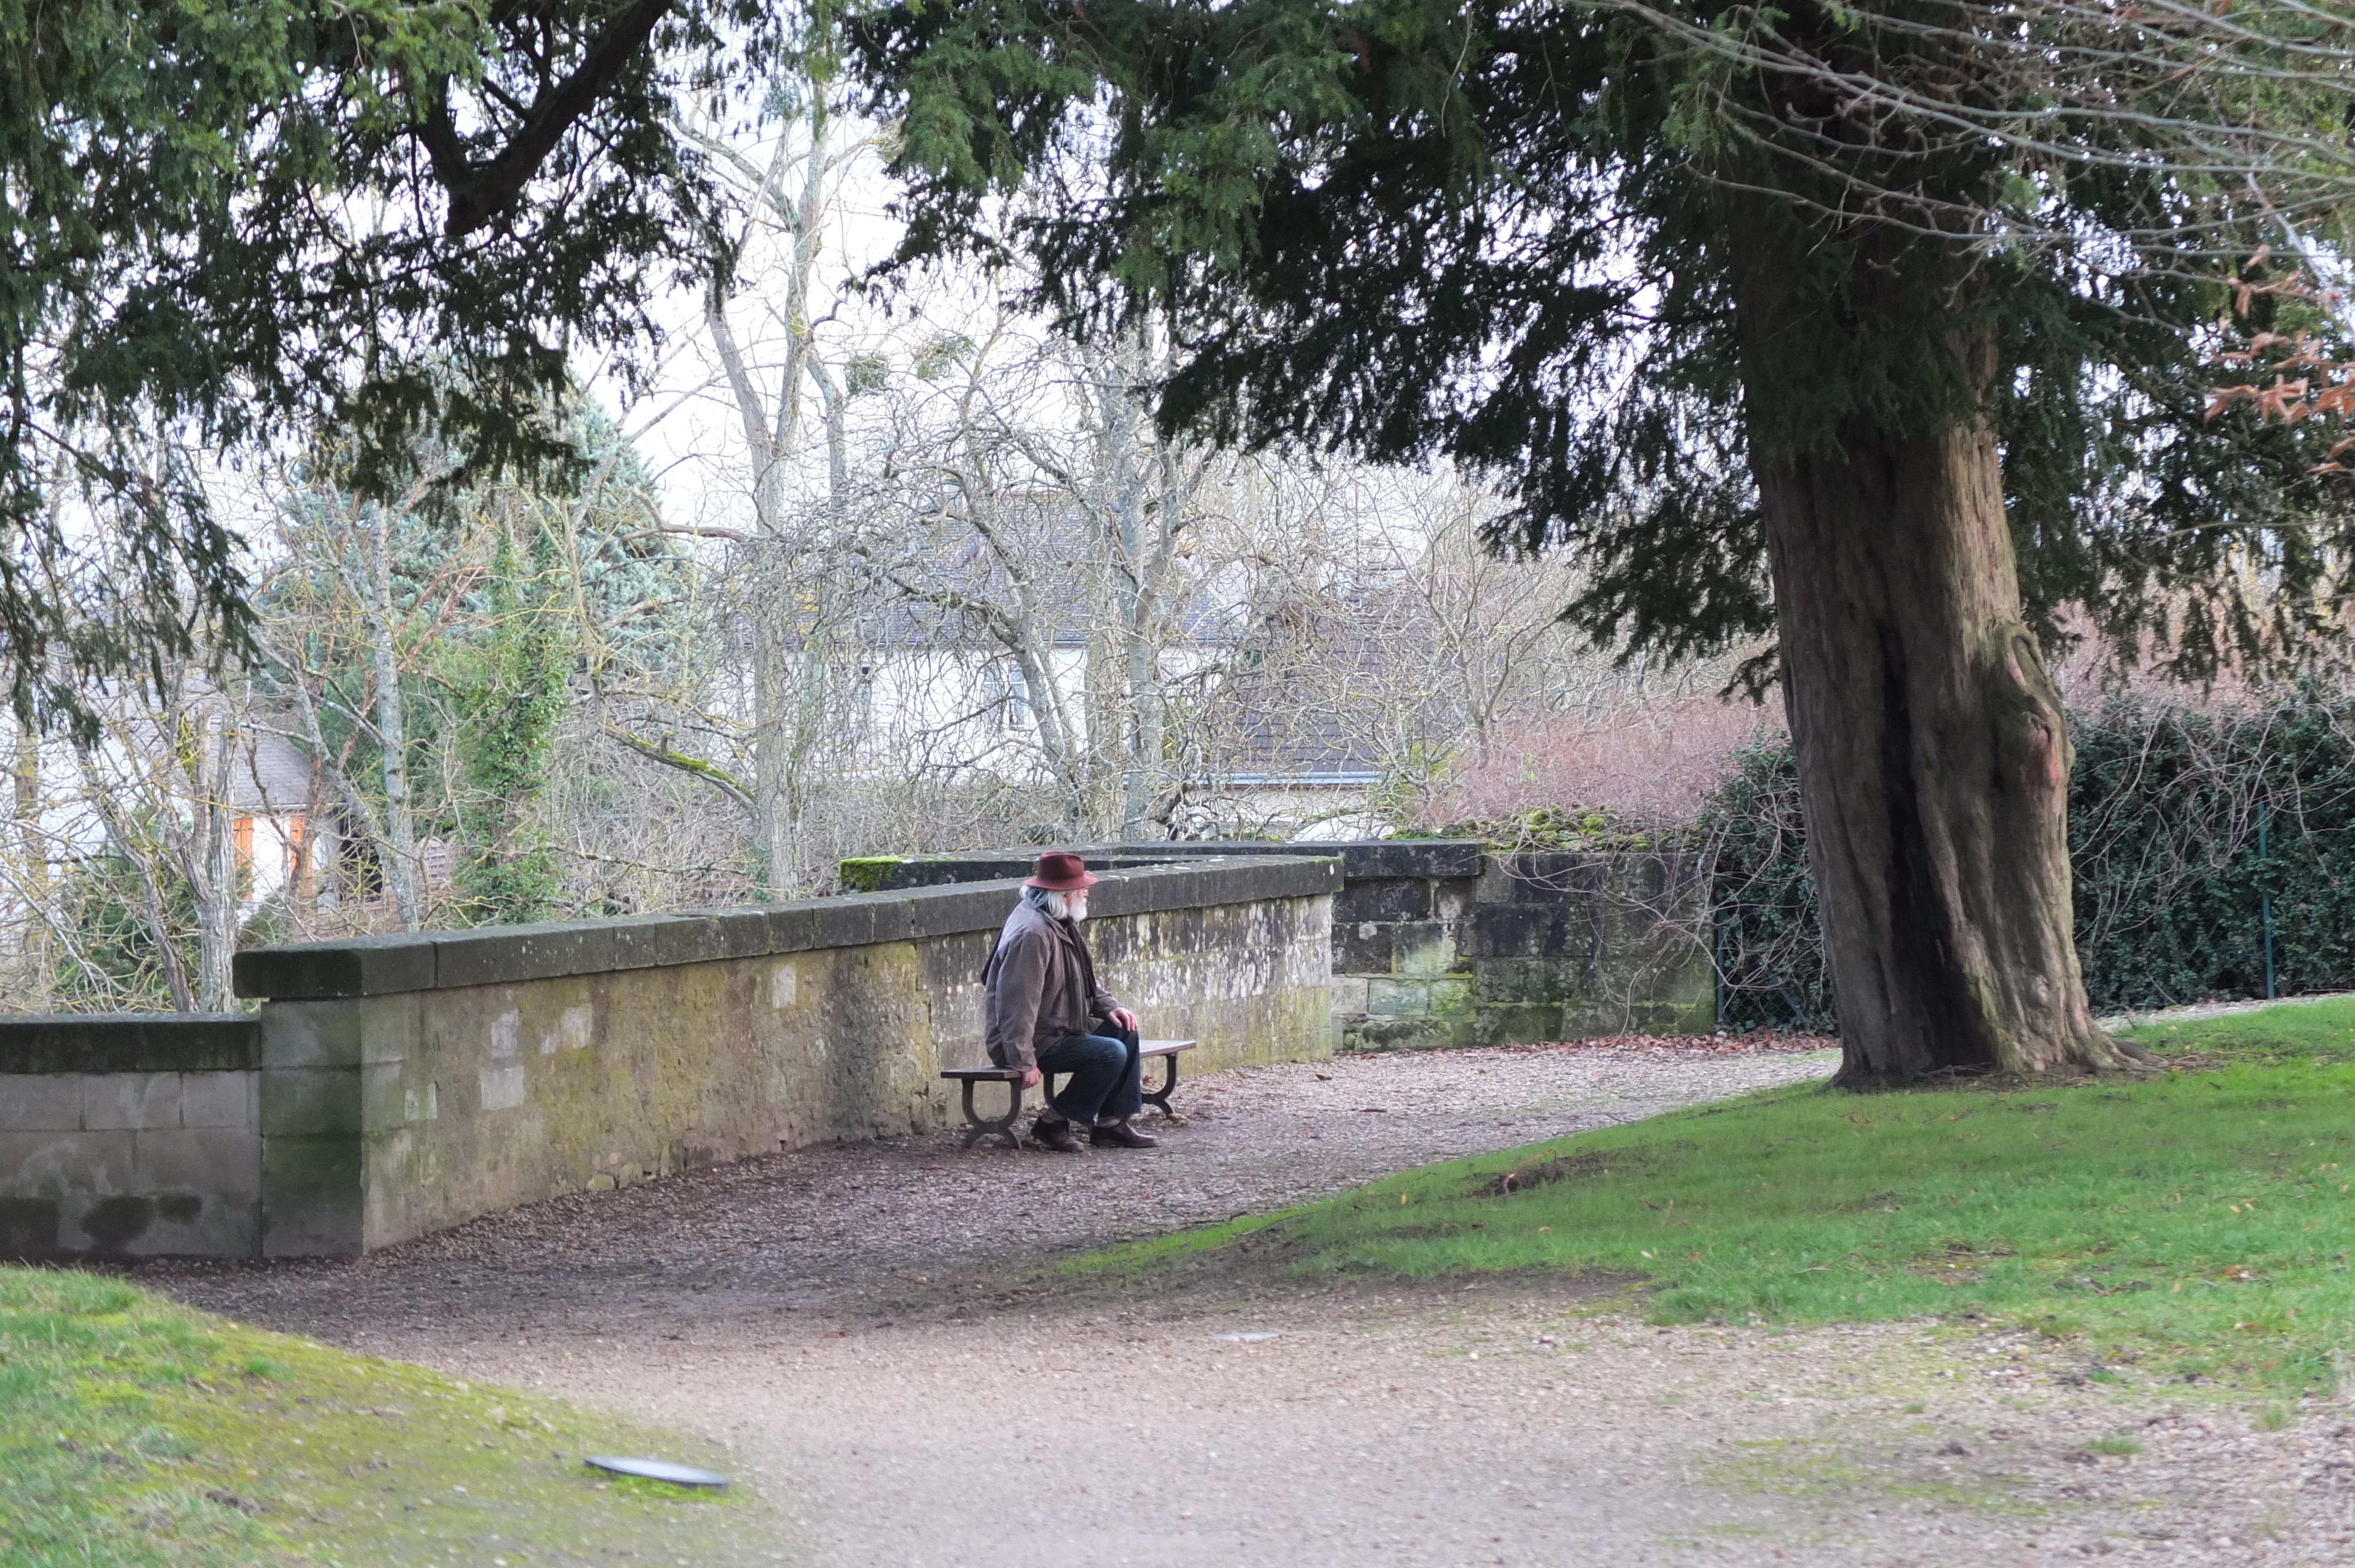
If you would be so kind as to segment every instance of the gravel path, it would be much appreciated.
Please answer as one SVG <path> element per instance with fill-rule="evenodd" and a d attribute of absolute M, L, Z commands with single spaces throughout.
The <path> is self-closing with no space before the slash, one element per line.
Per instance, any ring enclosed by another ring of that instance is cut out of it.
<path fill-rule="evenodd" d="M 2054 1565 L 2115 1554 L 2152 1564 L 2355 1563 L 2355 1463 L 2344 1406 L 2317 1400 L 2278 1432 L 2190 1392 L 2088 1380 L 2064 1344 L 1904 1325 L 1788 1333 L 1715 1328 L 1656 1330 L 1608 1310 L 1607 1286 L 1551 1277 L 1424 1290 L 1226 1280 L 1075 1289 L 1035 1277 L 1039 1262 L 1079 1247 L 1314 1198 L 1402 1166 L 1509 1145 L 1829 1072 L 1829 1054 L 1700 1047 L 1553 1048 L 1359 1057 L 1214 1075 L 1180 1090 L 1190 1118 L 1153 1152 L 957 1154 L 950 1136 L 815 1150 L 501 1215 L 350 1265 L 148 1268 L 144 1281 L 235 1316 L 482 1378 L 545 1388 L 708 1433 L 733 1448 L 742 1475 L 778 1509 L 776 1555 L 828 1568 L 1069 1560 L 1189 1568 L 1465 1564 Z M 2105 1457 L 2087 1445 L 2123 1434 L 2142 1451 Z"/>
<path fill-rule="evenodd" d="M 1395 1170 L 1654 1115 L 1684 1105 L 1828 1075 L 1837 1056 L 1777 1042 L 1764 1048 L 1560 1047 L 1348 1056 L 1210 1075 L 1181 1084 L 1177 1102 L 1188 1120 L 1174 1128 L 1143 1118 L 1165 1141 L 1151 1152 L 1092 1150 L 1076 1157 L 986 1144 L 964 1154 L 954 1134 L 815 1148 L 610 1192 L 581 1194 L 493 1216 L 352 1263 L 157 1266 L 148 1276 L 193 1301 L 250 1321 L 404 1354 L 465 1335 L 629 1332 L 657 1318 L 668 1324 L 891 1313 L 922 1302 L 998 1294 L 1049 1256 L 1323 1197 Z"/>
<path fill-rule="evenodd" d="M 2096 1019 L 2097 1026 L 2111 1032 L 2152 1023 L 2192 1022 L 2251 1012 L 2279 1006 L 2296 1006 L 2341 1000 L 2353 993 L 2318 993 L 2268 1001 L 2262 999 L 2200 1002 L 2149 1012 L 2119 1013 Z"/>

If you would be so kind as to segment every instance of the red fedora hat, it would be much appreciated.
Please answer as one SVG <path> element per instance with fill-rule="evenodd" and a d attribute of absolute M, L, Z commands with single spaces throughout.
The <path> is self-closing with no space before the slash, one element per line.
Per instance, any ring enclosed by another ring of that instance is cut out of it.
<path fill-rule="evenodd" d="M 1079 890 L 1093 885 L 1099 879 L 1087 872 L 1081 855 L 1067 852 L 1049 852 L 1039 855 L 1036 873 L 1025 885 L 1048 891 L 1065 892 Z"/>

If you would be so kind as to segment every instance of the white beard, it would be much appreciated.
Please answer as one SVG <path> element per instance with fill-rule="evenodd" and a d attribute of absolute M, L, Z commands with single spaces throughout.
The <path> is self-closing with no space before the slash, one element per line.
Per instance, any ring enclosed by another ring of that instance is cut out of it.
<path fill-rule="evenodd" d="M 1063 897 L 1067 917 L 1076 923 L 1087 919 L 1088 905 L 1086 897 L 1068 895 Z"/>

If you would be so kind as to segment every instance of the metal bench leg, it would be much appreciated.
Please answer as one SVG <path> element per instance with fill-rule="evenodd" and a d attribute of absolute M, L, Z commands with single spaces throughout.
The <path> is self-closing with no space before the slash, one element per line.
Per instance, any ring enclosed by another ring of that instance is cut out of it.
<path fill-rule="evenodd" d="M 1018 1081 L 1007 1082 L 1010 1106 L 1003 1118 L 989 1120 L 979 1115 L 975 1103 L 975 1079 L 962 1080 L 962 1106 L 966 1126 L 964 1131 L 961 1151 L 968 1151 L 980 1139 L 994 1135 L 1005 1138 L 1009 1147 L 1018 1150 L 1021 1147 L 1020 1136 L 1013 1128 L 1022 1112 L 1025 1095 L 1024 1086 Z"/>
<path fill-rule="evenodd" d="M 1172 1121 L 1184 1120 L 1170 1106 L 1170 1097 L 1178 1085 L 1179 1076 L 1179 1056 L 1174 1053 L 1160 1058 L 1166 1065 L 1166 1075 L 1158 1088 L 1142 1088 L 1142 1099 L 1158 1107 L 1165 1118 Z"/>

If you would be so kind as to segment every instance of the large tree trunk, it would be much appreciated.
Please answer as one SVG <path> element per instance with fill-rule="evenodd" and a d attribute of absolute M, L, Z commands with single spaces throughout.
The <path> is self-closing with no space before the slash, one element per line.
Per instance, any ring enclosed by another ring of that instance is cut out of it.
<path fill-rule="evenodd" d="M 2001 1070 L 2028 1074 L 2126 1066 L 2133 1053 L 2099 1032 L 2090 1015 L 2074 947 L 2065 810 L 2072 749 L 2061 701 L 2024 624 L 1994 435 L 1965 414 L 1902 434 L 1851 418 L 1836 450 L 1756 462 L 1776 600 L 1783 690 L 1798 762 L 1809 851 L 1844 1044 L 1841 1085 L 1908 1081 L 1941 1072 Z"/>

